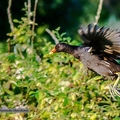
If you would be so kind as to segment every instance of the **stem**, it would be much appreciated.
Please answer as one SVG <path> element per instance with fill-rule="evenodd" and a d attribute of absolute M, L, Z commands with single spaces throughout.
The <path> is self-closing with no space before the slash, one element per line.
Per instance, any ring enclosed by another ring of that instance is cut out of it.
<path fill-rule="evenodd" d="M 50 35 L 57 45 L 58 41 L 58 40 L 52 32 L 47 28 L 46 27 L 46 32 Z"/>
<path fill-rule="evenodd" d="M 28 24 L 30 22 L 31 16 L 31 0 L 28 0 Z"/>
<path fill-rule="evenodd" d="M 100 0 L 98 8 L 97 13 L 95 17 L 95 20 L 94 25 L 96 25 L 97 24 L 100 17 L 100 14 L 102 10 L 103 0 Z"/>
<path fill-rule="evenodd" d="M 10 26 L 11 31 L 13 31 L 14 26 L 12 20 L 11 12 L 10 8 L 11 10 L 12 0 L 9 0 L 8 3 L 7 11 L 8 17 L 8 19 Z M 11 43 L 10 39 L 6 42 L 8 42 L 8 51 L 10 54 L 11 50 Z M 14 37 L 13 40 L 15 37 L 14 35 Z"/>
<path fill-rule="evenodd" d="M 35 26 L 35 22 L 36 12 L 38 0 L 35 0 L 34 9 L 33 21 L 32 30 L 33 34 L 34 33 Z M 34 40 L 34 35 L 32 35 L 32 39 L 31 37 L 32 43 L 31 42 L 32 46 L 33 48 Z"/>
<path fill-rule="evenodd" d="M 14 26 L 12 20 L 11 12 L 10 9 L 12 4 L 12 0 L 9 0 L 8 3 L 7 13 L 8 15 L 8 19 L 10 26 L 11 31 L 13 31 Z"/>

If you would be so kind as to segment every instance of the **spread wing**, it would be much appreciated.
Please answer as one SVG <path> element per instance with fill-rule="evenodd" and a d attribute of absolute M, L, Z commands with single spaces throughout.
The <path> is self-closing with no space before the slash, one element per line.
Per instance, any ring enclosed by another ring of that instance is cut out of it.
<path fill-rule="evenodd" d="M 87 29 L 80 28 L 78 32 L 79 32 L 80 35 L 84 42 L 83 45 L 87 46 L 92 47 L 93 50 L 97 52 L 102 54 L 106 54 L 111 57 L 115 58 L 120 59 L 120 32 L 117 30 L 113 30 L 109 28 L 101 27 L 101 28 L 96 25 L 89 24 L 87 28 Z"/>

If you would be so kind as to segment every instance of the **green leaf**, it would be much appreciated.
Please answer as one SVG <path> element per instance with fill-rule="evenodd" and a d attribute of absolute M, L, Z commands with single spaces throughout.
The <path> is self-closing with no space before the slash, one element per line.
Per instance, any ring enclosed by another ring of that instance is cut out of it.
<path fill-rule="evenodd" d="M 16 19 L 14 19 L 13 22 L 17 23 L 21 23 L 22 22 Z"/>
<path fill-rule="evenodd" d="M 59 27 L 54 30 L 58 31 L 60 30 L 60 27 Z"/>

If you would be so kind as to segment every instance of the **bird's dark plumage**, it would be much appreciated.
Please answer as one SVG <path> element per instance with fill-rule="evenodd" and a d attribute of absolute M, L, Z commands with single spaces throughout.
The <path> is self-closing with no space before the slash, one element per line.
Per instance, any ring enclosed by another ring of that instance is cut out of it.
<path fill-rule="evenodd" d="M 86 67 L 96 72 L 101 75 L 106 76 L 113 76 L 117 73 L 115 72 L 120 72 L 120 66 L 117 62 L 116 59 L 119 60 L 120 58 L 120 32 L 116 31 L 118 30 L 114 30 L 107 28 L 103 27 L 99 28 L 98 25 L 95 25 L 89 24 L 87 28 L 87 29 L 80 28 L 78 32 L 79 32 L 80 36 L 83 40 L 83 45 L 79 46 L 74 46 L 63 43 L 58 43 L 55 47 L 54 52 L 63 52 L 71 54 L 76 58 L 80 60 L 84 65 Z"/>
<path fill-rule="evenodd" d="M 116 31 L 118 30 L 113 30 L 109 28 L 100 27 L 102 28 L 100 28 L 96 25 L 92 26 L 94 25 L 89 24 L 87 29 L 85 30 L 81 29 L 83 28 L 79 29 L 79 33 L 84 42 L 84 45 L 92 47 L 94 50 L 99 52 L 103 54 L 107 54 L 114 57 L 115 58 L 120 58 L 120 32 Z"/>

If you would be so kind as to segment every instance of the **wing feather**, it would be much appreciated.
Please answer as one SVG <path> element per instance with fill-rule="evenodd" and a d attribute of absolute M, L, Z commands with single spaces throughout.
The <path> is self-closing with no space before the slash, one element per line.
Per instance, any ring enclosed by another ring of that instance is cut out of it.
<path fill-rule="evenodd" d="M 84 29 L 81 27 L 78 32 L 79 32 L 80 36 L 83 40 L 84 41 L 83 45 L 87 46 L 92 47 L 94 51 L 98 51 L 100 53 L 109 55 L 115 58 L 119 58 L 120 60 L 120 32 L 117 30 L 113 30 L 109 28 L 101 27 L 100 27 L 97 25 L 95 25 L 89 24 L 87 28 L 85 29 Z"/>

